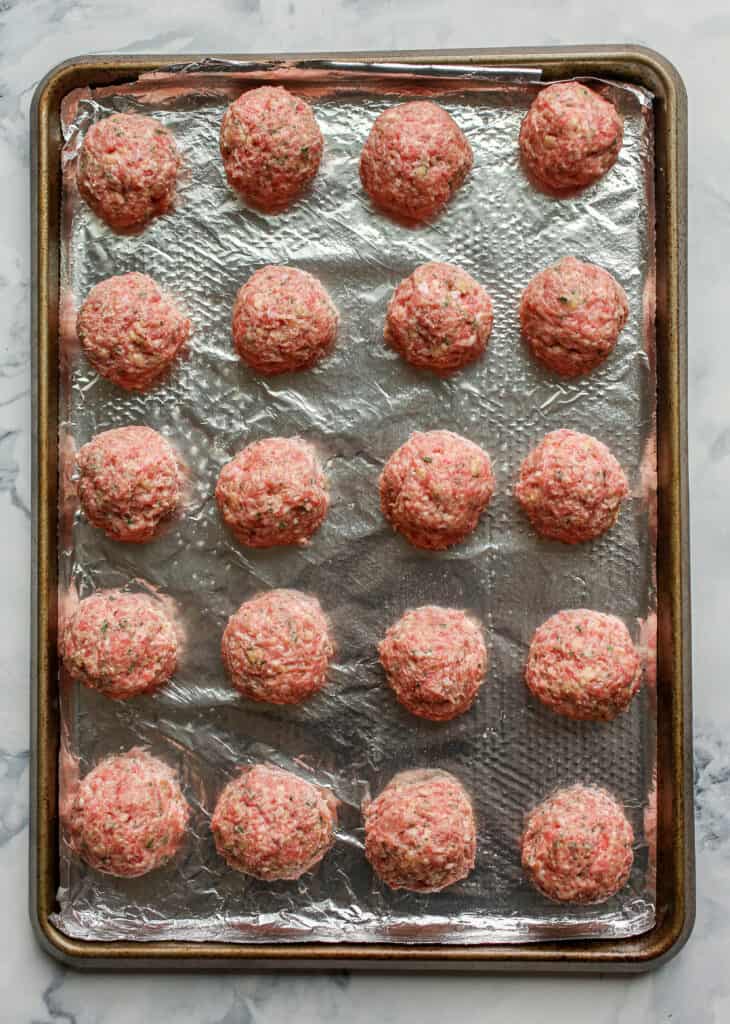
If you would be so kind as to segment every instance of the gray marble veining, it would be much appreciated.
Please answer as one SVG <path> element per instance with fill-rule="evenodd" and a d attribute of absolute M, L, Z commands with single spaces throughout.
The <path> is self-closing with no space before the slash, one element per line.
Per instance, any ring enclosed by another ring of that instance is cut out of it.
<path fill-rule="evenodd" d="M 54 0 L 8 0 L 0 5 L 0 204 L 3 231 L 0 243 L 0 562 L 3 568 L 0 613 L 0 904 L 5 908 L 3 954 L 0 958 L 0 1019 L 11 1024 L 121 1024 L 175 1020 L 182 1024 L 233 1024 L 331 1021 L 438 1024 L 446 1020 L 585 1024 L 630 1024 L 641 1019 L 662 1024 L 719 1024 L 730 1019 L 730 983 L 726 967 L 730 936 L 730 710 L 727 699 L 726 582 L 730 573 L 730 415 L 727 398 L 730 352 L 726 337 L 727 254 L 730 249 L 730 140 L 726 118 L 730 22 L 727 0 L 700 0 L 692 5 L 672 5 L 663 0 L 622 0 L 589 8 L 575 0 L 545 0 L 538 10 L 527 0 L 488 5 L 478 0 L 321 0 L 209 0 L 205 4 Z M 58 61 L 83 52 L 245 52 L 577 43 L 586 42 L 638 42 L 659 49 L 678 65 L 690 95 L 690 430 L 693 563 L 698 839 L 698 921 L 693 938 L 679 958 L 656 974 L 633 979 L 379 977 L 350 975 L 83 975 L 60 968 L 37 948 L 27 918 L 27 828 L 30 500 L 28 139 L 27 116 L 35 83 Z"/>

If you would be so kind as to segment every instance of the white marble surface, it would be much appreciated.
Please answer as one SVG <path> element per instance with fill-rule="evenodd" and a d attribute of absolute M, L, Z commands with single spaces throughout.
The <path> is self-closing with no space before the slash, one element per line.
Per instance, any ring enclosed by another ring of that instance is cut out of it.
<path fill-rule="evenodd" d="M 0 1019 L 16 1024 L 119 1024 L 175 1020 L 182 1024 L 242 1024 L 286 1021 L 414 1022 L 473 1021 L 628 1024 L 641 1020 L 694 1024 L 719 1024 L 730 1019 L 730 978 L 726 965 L 730 933 L 730 711 L 727 697 L 724 584 L 730 574 L 730 530 L 724 508 L 730 504 L 730 407 L 727 397 L 730 356 L 727 339 L 727 255 L 730 250 L 730 134 L 727 127 L 727 88 L 730 51 L 730 10 L 726 0 L 676 4 L 666 0 L 620 0 L 591 6 L 577 0 L 517 0 L 500 4 L 476 0 L 220 0 L 151 2 L 147 0 L 3 0 L 0 4 L 0 321 L 0 565 L 4 566 L 0 602 L 0 903 L 4 907 L 0 962 Z M 690 421 L 698 835 L 698 918 L 695 934 L 681 956 L 658 973 L 634 979 L 380 977 L 349 975 L 83 975 L 62 969 L 37 948 L 27 918 L 29 570 L 30 558 L 28 112 L 34 86 L 50 67 L 65 58 L 86 52 L 210 52 L 445 47 L 623 41 L 644 43 L 673 59 L 686 80 L 690 100 Z"/>

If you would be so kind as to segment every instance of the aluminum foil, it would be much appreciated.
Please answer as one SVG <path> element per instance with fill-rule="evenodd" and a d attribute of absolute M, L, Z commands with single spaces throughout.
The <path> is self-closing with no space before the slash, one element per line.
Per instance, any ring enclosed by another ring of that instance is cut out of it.
<path fill-rule="evenodd" d="M 61 844 L 61 885 L 55 925 L 83 939 L 481 943 L 636 935 L 654 923 L 654 891 L 641 819 L 654 763 L 655 733 L 651 699 L 644 692 L 615 723 L 574 723 L 553 714 L 529 696 L 521 675 L 533 629 L 557 609 L 585 606 L 619 614 L 636 637 L 653 603 L 653 558 L 645 482 L 655 396 L 652 346 L 654 273 L 651 97 L 635 88 L 606 85 L 625 117 L 625 139 L 617 165 L 603 180 L 573 199 L 557 201 L 534 190 L 519 168 L 518 125 L 538 88 L 529 73 L 463 72 L 350 66 L 254 68 L 218 62 L 148 76 L 132 84 L 69 96 L 65 109 L 61 420 L 62 424 L 61 608 L 101 587 L 148 585 L 173 599 L 188 639 L 175 681 L 153 696 L 118 704 L 61 678 L 63 737 L 60 806 L 70 799 L 76 779 L 104 756 L 141 743 L 176 767 L 193 810 L 191 835 L 174 863 L 139 880 L 117 880 L 92 872 Z M 436 895 L 392 892 L 377 881 L 364 858 L 360 803 L 403 768 L 439 766 L 459 776 L 473 797 L 479 829 L 477 866 L 467 880 Z M 233 872 L 217 857 L 208 824 L 217 795 L 239 765 L 271 760 L 332 788 L 341 802 L 337 842 L 318 869 L 297 882 L 264 883 Z M 604 784 L 623 800 L 636 832 L 636 861 L 629 885 L 601 907 L 560 906 L 543 898 L 522 878 L 518 843 L 525 813 L 556 787 L 578 781 Z M 70 481 L 71 451 L 101 430 L 136 423 L 150 424 L 175 442 L 191 470 L 192 492 L 184 517 L 155 543 L 139 546 L 110 542 L 79 515 Z M 466 184 L 435 224 L 413 231 L 373 211 L 358 183 L 358 156 L 375 116 L 390 104 L 413 94 L 437 97 L 469 137 L 476 161 Z M 420 553 L 394 534 L 380 513 L 377 482 L 383 462 L 415 429 L 450 428 L 487 448 L 493 460 L 498 489 L 487 514 L 469 541 L 445 553 Z M 220 639 L 227 617 L 252 593 L 279 585 L 314 592 L 331 618 L 338 650 L 327 689 L 303 706 L 283 708 L 245 702 L 227 684 L 220 658 Z M 282 216 L 265 216 L 244 207 L 227 185 L 218 151 L 219 123 L 226 104 L 248 83 L 278 78 L 310 99 L 327 141 L 323 164 L 311 193 Z M 237 545 L 219 520 L 213 494 L 219 470 L 242 446 L 262 437 L 298 434 L 317 443 L 331 483 L 332 511 L 309 547 L 251 552 Z M 147 395 L 128 395 L 97 376 L 79 353 L 73 330 L 74 312 L 95 282 L 132 269 L 151 274 L 185 306 L 193 322 L 192 342 L 169 378 Z M 492 654 L 488 677 L 471 712 L 445 725 L 414 719 L 396 704 L 377 661 L 376 644 L 404 610 L 427 602 L 463 607 L 483 620 Z M 536 271 L 567 253 L 597 262 L 614 274 L 628 292 L 631 314 L 613 356 L 588 378 L 565 382 L 539 368 L 520 339 L 517 312 L 520 293 Z M 79 200 L 74 179 L 79 146 L 90 124 L 114 111 L 151 112 L 175 134 L 185 161 L 176 211 L 135 236 L 115 236 Z M 594 434 L 609 444 L 630 478 L 632 493 L 615 528 L 596 542 L 570 548 L 538 538 L 521 514 L 512 493 L 520 462 L 545 433 L 563 426 Z M 245 368 L 232 351 L 229 320 L 236 290 L 254 270 L 268 263 L 288 263 L 315 273 L 327 286 L 342 315 L 335 353 L 311 372 L 265 380 Z M 446 381 L 410 368 L 382 343 L 385 307 L 396 284 L 426 259 L 455 261 L 485 285 L 495 301 L 494 329 L 485 358 Z"/>

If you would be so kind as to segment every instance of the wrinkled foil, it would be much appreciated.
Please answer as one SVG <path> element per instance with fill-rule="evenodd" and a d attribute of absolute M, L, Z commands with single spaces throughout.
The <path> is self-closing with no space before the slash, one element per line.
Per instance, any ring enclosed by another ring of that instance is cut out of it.
<path fill-rule="evenodd" d="M 404 75 L 402 68 L 349 65 L 252 67 L 215 62 L 152 74 L 133 83 L 74 95 L 65 104 L 61 405 L 62 492 L 59 576 L 61 616 L 73 598 L 114 586 L 150 587 L 173 600 L 188 641 L 175 680 L 155 695 L 118 704 L 61 676 L 61 809 L 71 800 L 76 780 L 103 757 L 141 743 L 177 768 L 192 811 L 192 832 L 174 863 L 139 880 L 112 879 L 85 867 L 61 841 L 58 928 L 82 939 L 477 943 L 633 935 L 652 926 L 656 901 L 641 818 L 654 766 L 655 729 L 650 692 L 642 692 L 629 711 L 611 724 L 567 721 L 529 697 L 522 669 L 534 628 L 559 609 L 586 606 L 620 615 L 635 636 L 654 603 L 654 561 L 645 485 L 654 411 L 653 341 L 654 273 L 651 97 L 637 89 L 604 83 L 625 117 L 625 139 L 617 165 L 603 180 L 574 198 L 557 201 L 534 190 L 520 170 L 517 142 L 520 123 L 537 89 L 530 73 L 440 69 Z M 460 778 L 473 798 L 478 824 L 478 863 L 468 879 L 437 895 L 393 892 L 377 881 L 364 857 L 360 801 L 379 792 L 396 771 L 439 766 Z M 208 825 L 217 796 L 237 767 L 261 760 L 276 763 L 331 788 L 341 803 L 336 843 L 317 870 L 296 882 L 265 883 L 230 871 L 216 853 Z M 627 888 L 601 906 L 559 906 L 538 895 L 521 874 L 518 842 L 526 813 L 556 787 L 577 782 L 604 784 L 623 800 L 636 834 L 636 862 Z M 437 97 L 466 133 L 476 156 L 472 174 L 442 216 L 430 226 L 409 230 L 374 212 L 359 185 L 358 156 L 373 120 L 388 104 L 416 95 Z M 415 430 L 450 428 L 488 449 L 498 484 L 490 509 L 469 541 L 443 554 L 415 551 L 386 525 L 379 507 L 377 480 L 386 458 Z M 141 422 L 158 429 L 178 447 L 191 472 L 186 514 L 156 542 L 138 547 L 109 541 L 79 515 L 72 480 L 72 451 L 101 430 Z M 277 707 L 243 701 L 228 684 L 220 659 L 220 638 L 228 617 L 243 600 L 269 587 L 294 587 L 317 594 L 331 620 L 338 650 L 327 689 L 300 707 Z M 246 208 L 227 185 L 217 145 L 222 112 L 243 86 L 277 78 L 312 101 L 327 144 L 313 191 L 284 214 L 268 217 Z M 325 524 L 308 547 L 252 551 L 238 546 L 220 522 L 213 494 L 219 470 L 241 447 L 264 436 L 298 434 L 316 443 L 330 478 L 332 506 Z M 182 304 L 193 321 L 192 343 L 167 380 L 147 395 L 126 394 L 98 376 L 79 353 L 73 327 L 75 311 L 92 286 L 110 274 L 148 272 Z M 451 722 L 433 725 L 401 710 L 384 680 L 375 649 L 386 628 L 408 608 L 428 602 L 466 608 L 484 623 L 490 649 L 489 675 L 471 712 Z M 631 316 L 609 361 L 586 378 L 563 381 L 535 364 L 520 338 L 517 311 L 521 291 L 536 272 L 566 253 L 597 262 L 616 276 L 628 293 Z M 77 154 L 89 125 L 116 110 L 152 113 L 174 133 L 184 158 L 176 211 L 134 236 L 115 236 L 79 200 L 75 182 Z M 512 493 L 520 462 L 546 432 L 564 426 L 593 434 L 610 444 L 633 488 L 616 527 L 594 542 L 570 548 L 538 538 L 520 512 Z M 495 303 L 494 328 L 485 358 L 446 380 L 412 369 L 382 343 L 386 304 L 396 284 L 427 259 L 457 262 L 486 286 Z M 268 263 L 288 263 L 321 278 L 340 310 L 341 323 L 334 353 L 313 371 L 265 380 L 242 365 L 231 348 L 230 317 L 236 291 L 252 272 Z"/>

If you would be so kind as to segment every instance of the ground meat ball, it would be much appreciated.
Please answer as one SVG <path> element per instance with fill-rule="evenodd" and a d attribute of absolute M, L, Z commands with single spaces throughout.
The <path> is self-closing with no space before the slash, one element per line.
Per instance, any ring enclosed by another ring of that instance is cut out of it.
<path fill-rule="evenodd" d="M 476 826 L 472 805 L 461 783 L 450 774 L 439 770 L 413 770 L 397 774 L 375 800 L 364 806 L 365 840 L 365 854 L 375 872 L 389 887 L 417 892 L 437 892 L 465 878 L 474 867 L 476 851 Z"/>
<path fill-rule="evenodd" d="M 623 120 L 613 104 L 580 82 L 562 82 L 545 87 L 538 93 L 522 123 L 520 134 L 520 148 L 526 167 L 538 182 L 550 189 L 561 191 L 587 186 L 602 177 L 615 163 L 623 141 Z"/>
<path fill-rule="evenodd" d="M 388 306 L 385 333 L 385 340 L 411 364 L 441 373 L 454 371 L 477 359 L 485 349 L 493 323 L 492 301 L 485 289 L 463 270 L 445 263 L 428 263 L 419 267 L 398 286 Z"/>
<path fill-rule="evenodd" d="M 138 877 L 158 868 L 173 857 L 182 843 L 189 818 L 189 809 L 181 791 L 176 772 L 165 763 L 139 748 L 135 748 L 121 755 L 111 756 L 100 762 L 79 784 L 65 823 L 69 845 L 89 866 L 103 873 L 120 877 Z"/>
<path fill-rule="evenodd" d="M 299 269 L 277 266 L 267 266 L 254 273 L 238 292 L 233 312 L 232 330 L 235 348 L 243 361 L 263 374 L 277 374 L 310 367 L 324 356 L 335 342 L 338 320 L 337 310 L 325 289 L 315 277 Z"/>
<path fill-rule="evenodd" d="M 617 519 L 621 502 L 628 492 L 628 485 L 620 465 L 605 445 L 591 436 L 563 429 L 549 433 L 523 462 L 515 494 L 535 529 L 543 536 L 571 544 L 596 538 L 610 528 Z"/>
<path fill-rule="evenodd" d="M 574 377 L 591 371 L 603 362 L 612 351 L 628 316 L 628 302 L 624 290 L 608 272 L 597 266 L 579 261 L 573 257 L 567 257 L 536 275 L 524 291 L 520 307 L 520 319 L 522 332 L 534 355 L 550 369 L 566 377 Z"/>
<path fill-rule="evenodd" d="M 383 513 L 393 526 L 414 546 L 425 549 L 442 550 L 460 542 L 476 528 L 480 516 L 489 503 L 494 489 L 494 481 L 489 456 L 475 444 L 451 432 L 441 430 L 414 434 L 388 459 L 380 478 L 380 494 Z"/>
<path fill-rule="evenodd" d="M 539 891 L 551 900 L 579 903 L 597 903 L 605 901 L 618 892 L 627 882 L 633 863 L 633 830 L 618 802 L 605 789 L 576 785 L 555 793 L 531 812 L 522 837 L 522 866 L 529 879 Z"/>
<path fill-rule="evenodd" d="M 320 527 L 327 513 L 329 502 L 326 480 L 312 445 L 297 437 L 265 439 L 249 445 L 221 470 L 216 489 L 216 498 L 222 518 L 241 544 L 259 548 L 293 544 L 305 544 Z"/>
<path fill-rule="evenodd" d="M 154 118 L 136 114 L 114 114 L 93 125 L 85 137 L 80 154 L 78 183 L 81 194 L 96 214 L 115 230 L 131 230 L 143 227 L 153 218 L 169 211 L 174 201 L 180 158 L 173 135 Z"/>
<path fill-rule="evenodd" d="M 114 699 L 125 699 L 154 690 L 169 680 L 175 670 L 177 661 L 177 638 L 175 628 L 159 604 L 146 594 L 113 591 L 95 593 L 81 602 L 67 624 L 62 641 L 62 652 L 65 668 L 72 677 Z"/>
<path fill-rule="evenodd" d="M 246 769 L 226 786 L 218 800 L 211 824 L 217 850 L 231 868 L 263 880 L 296 879 L 316 866 L 323 858 L 333 843 L 336 823 L 336 803 L 332 795 L 292 773 L 264 765 Z"/>
<path fill-rule="evenodd" d="M 392 107 L 380 114 L 373 125 L 361 155 L 360 174 L 363 186 L 375 205 L 392 214 L 410 221 L 422 221 L 430 219 L 440 212 L 455 192 L 464 182 L 473 162 L 472 150 L 466 138 L 449 114 L 443 108 L 429 101 L 414 101 Z"/>
<path fill-rule="evenodd" d="M 130 273 L 105 279 L 91 290 L 80 310 L 77 322 L 77 335 L 87 358 L 97 372 L 127 390 L 144 391 L 156 382 L 167 370 L 190 333 L 190 322 L 151 277 L 138 273 Z"/>
<path fill-rule="evenodd" d="M 89 521 L 113 540 L 140 543 L 153 539 L 163 523 L 180 508 L 182 497 L 182 472 L 174 450 L 160 434 L 148 427 L 132 426 L 102 432 L 81 448 L 76 458 L 79 470 L 78 491 L 82 507 Z"/>
<path fill-rule="evenodd" d="M 389 628 L 379 647 L 380 660 L 398 700 L 413 714 L 435 721 L 449 720 L 469 709 L 475 698 L 486 671 L 487 653 L 479 623 L 462 611 L 434 606 L 424 606 L 405 613 L 399 621 Z"/>
<path fill-rule="evenodd" d="M 278 704 L 296 704 L 310 697 L 324 686 L 330 661 L 334 652 L 327 621 L 316 598 L 293 590 L 273 590 L 245 602 L 229 620 L 222 639 L 222 655 L 225 666 L 236 689 L 250 699 Z"/>
<path fill-rule="evenodd" d="M 273 212 L 285 207 L 301 194 L 316 176 L 323 152 L 323 137 L 311 108 L 305 101 L 281 87 L 263 86 L 244 93 L 228 107 L 221 126 L 220 147 L 229 184 L 248 202 L 266 211 Z"/>
<path fill-rule="evenodd" d="M 653 774 L 651 787 L 643 814 L 644 835 L 647 844 L 649 860 L 649 870 L 647 880 L 648 884 L 656 884 L 657 848 L 658 799 L 656 769 Z"/>
<path fill-rule="evenodd" d="M 640 643 L 648 690 L 651 696 L 655 699 L 657 680 L 657 635 L 658 623 L 656 611 L 652 611 L 641 624 Z"/>
<path fill-rule="evenodd" d="M 583 609 L 562 611 L 551 617 L 538 628 L 531 643 L 526 668 L 526 682 L 532 694 L 557 713 L 576 720 L 611 720 L 628 708 L 641 683 L 641 663 L 626 626 L 614 616 Z"/>

